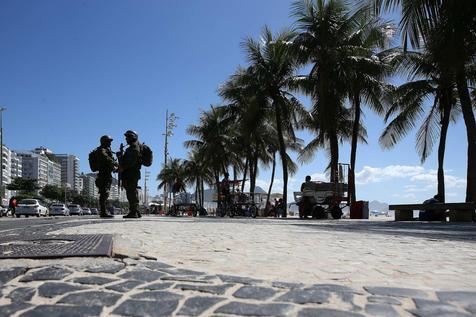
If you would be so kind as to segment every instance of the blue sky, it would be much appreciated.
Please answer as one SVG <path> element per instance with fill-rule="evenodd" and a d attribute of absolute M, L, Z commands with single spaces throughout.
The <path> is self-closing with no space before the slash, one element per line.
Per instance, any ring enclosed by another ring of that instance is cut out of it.
<path fill-rule="evenodd" d="M 207 109 L 210 104 L 218 104 L 217 87 L 229 77 L 239 65 L 246 65 L 245 56 L 240 47 L 240 41 L 249 36 L 258 38 L 264 25 L 268 25 L 274 32 L 290 26 L 293 20 L 289 16 L 291 0 L 234 0 L 162 1 L 130 0 L 79 1 L 49 0 L 36 1 L 4 0 L 0 2 L 0 104 L 9 108 L 4 114 L 5 143 L 12 149 L 31 149 L 38 146 L 46 146 L 55 152 L 76 154 L 81 158 L 81 170 L 88 172 L 87 153 L 97 145 L 99 136 L 110 133 L 115 139 L 113 146 L 116 150 L 123 141 L 122 133 L 129 129 L 138 130 L 141 141 L 150 145 L 155 153 L 155 164 L 149 169 L 154 180 L 163 161 L 163 135 L 166 108 L 180 118 L 170 142 L 171 157 L 187 157 L 182 142 L 190 138 L 184 133 L 187 126 L 198 122 L 200 109 Z M 382 120 L 365 109 L 365 118 L 369 135 L 369 145 L 360 145 L 357 162 L 358 197 L 365 200 L 377 200 L 395 203 L 421 201 L 433 195 L 436 187 L 436 150 L 422 166 L 414 149 L 414 131 L 392 150 L 383 151 L 378 144 L 378 138 L 384 126 Z M 463 120 L 459 120 L 457 124 L 450 127 L 446 155 L 448 201 L 464 201 L 466 162 L 466 138 Z M 291 178 L 290 191 L 297 188 L 308 173 L 319 180 L 327 164 L 325 156 L 317 153 L 314 161 L 300 167 L 299 172 Z M 261 170 L 258 183 L 265 187 L 269 181 L 270 170 Z M 349 162 L 349 147 L 346 143 L 341 149 L 341 162 Z M 278 171 L 275 191 L 281 190 L 281 173 Z M 303 139 L 310 140 L 308 133 L 299 133 Z M 151 187 L 155 194 L 155 179 Z"/>

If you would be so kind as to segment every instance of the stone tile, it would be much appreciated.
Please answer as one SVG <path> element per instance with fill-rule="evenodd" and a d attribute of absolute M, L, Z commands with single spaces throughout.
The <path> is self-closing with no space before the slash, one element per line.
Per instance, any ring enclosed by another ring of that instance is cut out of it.
<path fill-rule="evenodd" d="M 127 316 L 135 316 L 139 317 L 146 316 L 170 316 L 174 312 L 178 305 L 178 300 L 153 301 L 149 301 L 131 300 L 131 299 L 124 302 L 116 308 L 113 312 L 113 314 Z"/>
<path fill-rule="evenodd" d="M 392 305 L 401 305 L 401 303 L 398 299 L 390 297 L 376 296 L 369 296 L 367 299 L 369 303 L 385 304 Z"/>
<path fill-rule="evenodd" d="M 137 269 L 121 274 L 120 277 L 124 279 L 130 279 L 142 281 L 146 282 L 150 282 L 155 281 L 159 279 L 166 274 L 164 273 L 163 273 L 146 269 Z"/>
<path fill-rule="evenodd" d="M 300 283 L 293 283 L 276 281 L 272 283 L 272 286 L 276 288 L 289 289 L 301 288 L 304 287 L 304 284 Z"/>
<path fill-rule="evenodd" d="M 87 289 L 86 287 L 82 286 L 73 285 L 61 282 L 47 282 L 43 284 L 38 288 L 38 293 L 41 297 L 45 297 L 50 298 L 60 295 L 64 295 L 71 292 Z"/>
<path fill-rule="evenodd" d="M 129 280 L 131 281 L 126 281 L 121 283 L 108 286 L 105 288 L 107 289 L 123 293 L 131 290 L 144 283 L 141 281 L 133 280 Z"/>
<path fill-rule="evenodd" d="M 434 301 L 419 299 L 414 299 L 415 305 L 417 309 L 412 311 L 415 315 L 420 316 L 465 316 L 465 313 L 459 312 L 458 308 L 446 302 L 442 302 Z"/>
<path fill-rule="evenodd" d="M 208 309 L 220 302 L 226 299 L 225 298 L 215 297 L 194 297 L 187 299 L 183 305 L 177 315 L 197 316 L 201 314 Z"/>
<path fill-rule="evenodd" d="M 200 277 L 190 276 L 180 276 L 172 275 L 169 275 L 161 277 L 162 280 L 169 281 L 175 281 L 186 282 L 199 283 L 208 284 L 212 283 L 208 280 L 205 280 Z"/>
<path fill-rule="evenodd" d="M 357 291 L 349 287 L 341 285 L 331 284 L 315 284 L 310 287 L 310 288 L 336 293 L 340 292 L 357 293 L 359 293 Z"/>
<path fill-rule="evenodd" d="M 192 270 L 182 269 L 164 268 L 162 268 L 157 270 L 172 275 L 191 276 L 197 276 L 204 275 L 207 273 Z"/>
<path fill-rule="evenodd" d="M 27 302 L 31 300 L 34 295 L 36 291 L 36 289 L 27 287 L 19 287 L 21 288 L 14 289 L 7 297 L 11 299 L 12 301 L 17 302 L 15 301 L 22 302 Z"/>
<path fill-rule="evenodd" d="M 233 286 L 235 286 L 233 284 L 213 285 L 201 285 L 183 284 L 179 284 L 174 287 L 177 289 L 195 291 L 220 295 L 223 295 L 227 290 Z"/>
<path fill-rule="evenodd" d="M 452 305 L 448 303 L 436 301 L 420 299 L 415 299 L 413 300 L 417 309 L 426 309 L 439 308 L 452 310 L 457 309 Z"/>
<path fill-rule="evenodd" d="M 117 279 L 107 278 L 100 276 L 85 276 L 87 277 L 82 277 L 75 278 L 71 281 L 79 284 L 92 285 L 102 285 L 118 281 Z"/>
<path fill-rule="evenodd" d="M 414 316 L 421 317 L 469 317 L 474 315 L 460 312 L 455 310 L 453 311 L 448 311 L 444 309 L 443 310 L 436 308 L 434 309 L 422 309 L 410 310 L 410 314 L 411 312 Z"/>
<path fill-rule="evenodd" d="M 131 298 L 141 300 L 145 300 L 164 301 L 170 301 L 179 300 L 183 298 L 183 296 L 178 294 L 166 291 L 144 291 L 144 292 L 132 295 Z"/>
<path fill-rule="evenodd" d="M 423 291 L 415 289 L 404 288 L 386 287 L 364 287 L 365 290 L 373 295 L 387 296 L 400 297 L 417 298 L 421 298 L 425 299 L 429 296 Z"/>
<path fill-rule="evenodd" d="M 116 262 L 115 260 L 115 262 L 108 264 L 104 264 L 92 266 L 88 266 L 85 270 L 85 272 L 92 273 L 108 273 L 113 274 L 118 272 L 125 268 L 125 264 L 121 262 Z"/>
<path fill-rule="evenodd" d="M 302 310 L 298 313 L 298 317 L 313 317 L 317 316 L 322 317 L 364 317 L 364 315 L 352 312 L 350 312 L 325 308 L 306 308 Z"/>
<path fill-rule="evenodd" d="M 0 269 L 0 286 L 19 276 L 20 275 L 24 274 L 27 270 L 26 268 L 22 267 L 14 267 L 12 268 Z"/>
<path fill-rule="evenodd" d="M 365 306 L 365 310 L 370 316 L 381 317 L 399 317 L 399 313 L 390 305 L 386 304 L 368 304 Z"/>
<path fill-rule="evenodd" d="M 440 291 L 442 292 L 437 292 L 437 294 L 438 298 L 442 301 L 448 302 L 448 301 L 461 303 L 468 304 L 476 304 L 476 292 L 464 291 Z"/>
<path fill-rule="evenodd" d="M 113 293 L 102 291 L 89 291 L 85 292 L 77 293 L 67 295 L 57 302 L 60 303 L 83 306 L 111 306 L 115 304 L 121 297 L 121 295 Z"/>
<path fill-rule="evenodd" d="M 287 304 L 280 304 L 276 303 L 268 304 L 253 304 L 238 302 L 231 302 L 224 305 L 215 310 L 215 313 L 219 313 L 236 315 L 247 316 L 288 316 L 294 306 Z"/>
<path fill-rule="evenodd" d="M 330 296 L 328 292 L 315 289 L 311 288 L 305 289 L 297 289 L 291 290 L 285 294 L 276 299 L 275 301 L 291 302 L 300 304 L 315 303 L 319 304 L 327 302 Z"/>
<path fill-rule="evenodd" d="M 164 290 L 170 288 L 174 283 L 169 282 L 166 282 L 162 283 L 156 283 L 148 285 L 141 287 L 141 289 L 156 290 Z"/>
<path fill-rule="evenodd" d="M 476 315 L 476 304 L 472 304 L 465 307 L 465 309 L 471 313 L 475 315 Z"/>
<path fill-rule="evenodd" d="M 20 279 L 20 282 L 41 281 L 44 280 L 61 280 L 70 275 L 72 271 L 63 267 L 50 266 L 52 267 L 47 267 L 37 270 L 28 272 L 25 276 Z"/>
<path fill-rule="evenodd" d="M 31 305 L 27 303 L 19 302 L 13 302 L 12 304 L 0 306 L 0 316 L 11 316 L 17 312 L 28 308 L 32 306 Z"/>
<path fill-rule="evenodd" d="M 74 306 L 52 305 L 40 305 L 31 310 L 27 311 L 20 315 L 20 317 L 79 317 L 100 316 L 103 307 L 95 306 Z"/>
<path fill-rule="evenodd" d="M 243 286 L 234 293 L 233 296 L 237 298 L 250 299 L 260 300 L 264 300 L 268 299 L 272 297 L 277 293 L 275 289 L 265 287 L 251 286 Z"/>
<path fill-rule="evenodd" d="M 262 280 L 255 279 L 247 277 L 234 276 L 228 275 L 217 275 L 223 282 L 228 283 L 235 283 L 248 285 L 253 284 L 258 284 L 262 282 Z"/>
<path fill-rule="evenodd" d="M 140 263 L 142 264 L 142 265 L 152 270 L 155 270 L 172 268 L 174 267 L 172 266 L 161 262 L 155 261 L 145 261 Z"/>

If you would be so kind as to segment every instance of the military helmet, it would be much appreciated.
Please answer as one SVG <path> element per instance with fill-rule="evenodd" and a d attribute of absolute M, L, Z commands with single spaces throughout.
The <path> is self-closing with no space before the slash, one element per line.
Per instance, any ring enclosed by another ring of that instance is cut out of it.
<path fill-rule="evenodd" d="M 127 137 L 129 136 L 136 140 L 138 139 L 138 135 L 137 132 L 136 132 L 132 130 L 129 130 L 127 131 L 123 134 Z"/>
<path fill-rule="evenodd" d="M 111 142 L 112 141 L 113 141 L 112 137 L 111 137 L 108 135 L 103 135 L 100 139 L 101 146 L 102 145 L 107 144 Z"/>

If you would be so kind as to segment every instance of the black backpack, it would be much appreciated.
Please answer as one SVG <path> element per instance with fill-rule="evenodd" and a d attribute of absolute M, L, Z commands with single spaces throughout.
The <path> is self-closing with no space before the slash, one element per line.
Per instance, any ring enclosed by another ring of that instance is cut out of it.
<path fill-rule="evenodd" d="M 153 153 L 149 146 L 145 145 L 147 144 L 142 144 L 141 147 L 141 162 L 143 166 L 149 167 L 152 165 L 153 159 Z"/>
<path fill-rule="evenodd" d="M 89 153 L 89 155 L 88 159 L 90 168 L 92 172 L 97 172 L 99 171 L 101 162 L 100 161 L 100 150 L 101 149 L 97 148 L 95 149 Z"/>

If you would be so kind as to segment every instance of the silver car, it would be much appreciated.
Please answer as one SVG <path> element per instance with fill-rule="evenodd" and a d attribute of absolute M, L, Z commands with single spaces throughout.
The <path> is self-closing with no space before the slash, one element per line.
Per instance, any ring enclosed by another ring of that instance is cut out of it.
<path fill-rule="evenodd" d="M 91 208 L 83 207 L 82 210 L 83 210 L 83 214 L 86 215 L 92 215 L 92 213 L 90 209 Z"/>
<path fill-rule="evenodd" d="M 77 215 L 81 216 L 83 215 L 83 211 L 80 205 L 76 204 L 72 204 L 68 206 L 70 213 L 70 215 Z"/>
<path fill-rule="evenodd" d="M 25 217 L 34 216 L 45 216 L 45 217 L 49 215 L 49 211 L 47 207 L 45 206 L 43 202 L 37 199 L 24 199 L 19 202 L 15 213 L 16 217 L 20 217 L 21 215 L 25 215 Z"/>
<path fill-rule="evenodd" d="M 52 204 L 50 207 L 50 215 L 55 215 L 68 216 L 70 215 L 70 211 L 68 207 L 64 204 L 55 203 L 57 204 Z"/>

